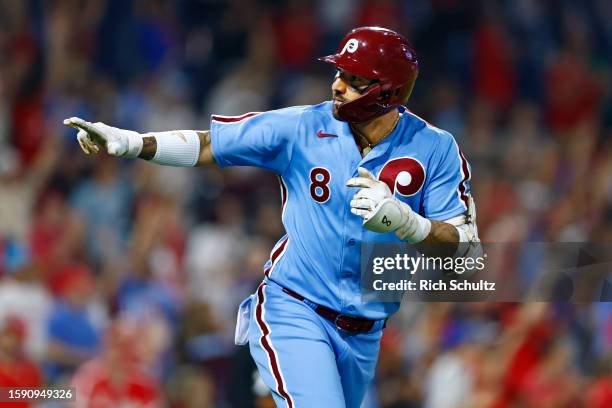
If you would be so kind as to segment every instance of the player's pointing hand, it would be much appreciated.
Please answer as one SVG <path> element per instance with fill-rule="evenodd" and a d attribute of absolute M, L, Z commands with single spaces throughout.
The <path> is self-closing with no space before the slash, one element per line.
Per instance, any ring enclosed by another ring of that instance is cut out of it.
<path fill-rule="evenodd" d="M 77 117 L 72 117 L 64 120 L 63 124 L 72 127 L 78 130 L 77 136 L 77 140 L 80 145 L 82 150 L 87 154 L 95 154 L 99 153 L 99 146 L 88 134 L 87 129 L 92 124 Z M 97 142 L 102 144 L 102 141 Z"/>
<path fill-rule="evenodd" d="M 83 151 L 87 154 L 98 154 L 101 148 L 105 149 L 109 155 L 131 158 L 137 157 L 141 150 L 143 144 L 141 135 L 136 132 L 117 128 L 109 126 L 101 122 L 91 123 L 75 116 L 70 118 L 65 119 L 63 123 L 78 130 L 77 139 Z"/>

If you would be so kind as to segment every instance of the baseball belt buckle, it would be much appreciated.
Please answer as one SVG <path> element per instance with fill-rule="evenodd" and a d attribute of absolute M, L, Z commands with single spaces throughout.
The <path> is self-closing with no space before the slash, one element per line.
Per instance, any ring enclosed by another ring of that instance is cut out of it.
<path fill-rule="evenodd" d="M 342 327 L 340 325 L 339 321 L 342 316 L 343 316 L 342 314 L 338 314 L 334 320 L 334 324 L 337 329 L 343 332 L 348 333 L 350 333 Z"/>
<path fill-rule="evenodd" d="M 352 324 L 351 323 L 348 316 L 342 314 L 338 314 L 335 319 L 334 322 L 336 328 L 344 333 L 348 334 L 353 335 L 358 333 L 357 327 L 356 327 Z"/>

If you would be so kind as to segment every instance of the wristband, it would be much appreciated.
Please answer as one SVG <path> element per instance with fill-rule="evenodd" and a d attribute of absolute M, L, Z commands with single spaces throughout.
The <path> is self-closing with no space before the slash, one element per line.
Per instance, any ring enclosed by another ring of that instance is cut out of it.
<path fill-rule="evenodd" d="M 180 167 L 193 167 L 197 163 L 200 153 L 200 140 L 196 132 L 192 130 L 183 130 L 179 131 L 174 131 L 149 133 L 145 136 L 155 136 L 157 147 L 155 155 L 151 160 L 151 162 L 164 165 Z"/>
<path fill-rule="evenodd" d="M 413 244 L 420 242 L 427 238 L 431 230 L 431 221 L 421 216 L 415 212 L 405 203 L 398 201 L 406 220 L 401 227 L 396 230 L 396 236 L 402 240 Z"/>

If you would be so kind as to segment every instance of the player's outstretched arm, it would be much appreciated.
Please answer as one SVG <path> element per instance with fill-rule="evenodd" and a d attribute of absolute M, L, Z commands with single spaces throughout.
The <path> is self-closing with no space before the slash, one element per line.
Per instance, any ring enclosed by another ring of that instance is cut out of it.
<path fill-rule="evenodd" d="M 210 140 L 210 131 L 200 131 L 186 130 L 140 134 L 133 131 L 112 127 L 100 122 L 92 123 L 76 117 L 64 120 L 64 124 L 78 130 L 77 139 L 83 151 L 87 154 L 98 154 L 103 148 L 110 155 L 119 157 L 132 158 L 140 158 L 164 165 L 183 167 L 189 167 L 214 163 Z"/>

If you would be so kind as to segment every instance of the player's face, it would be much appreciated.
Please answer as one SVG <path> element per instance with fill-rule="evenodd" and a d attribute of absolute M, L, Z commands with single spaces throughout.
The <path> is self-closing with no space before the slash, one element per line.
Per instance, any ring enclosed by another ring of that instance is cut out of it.
<path fill-rule="evenodd" d="M 352 101 L 362 96 L 370 86 L 377 81 L 372 79 L 357 76 L 343 70 L 338 69 L 332 85 L 333 101 L 333 114 L 338 120 L 338 107 L 343 103 Z"/>

